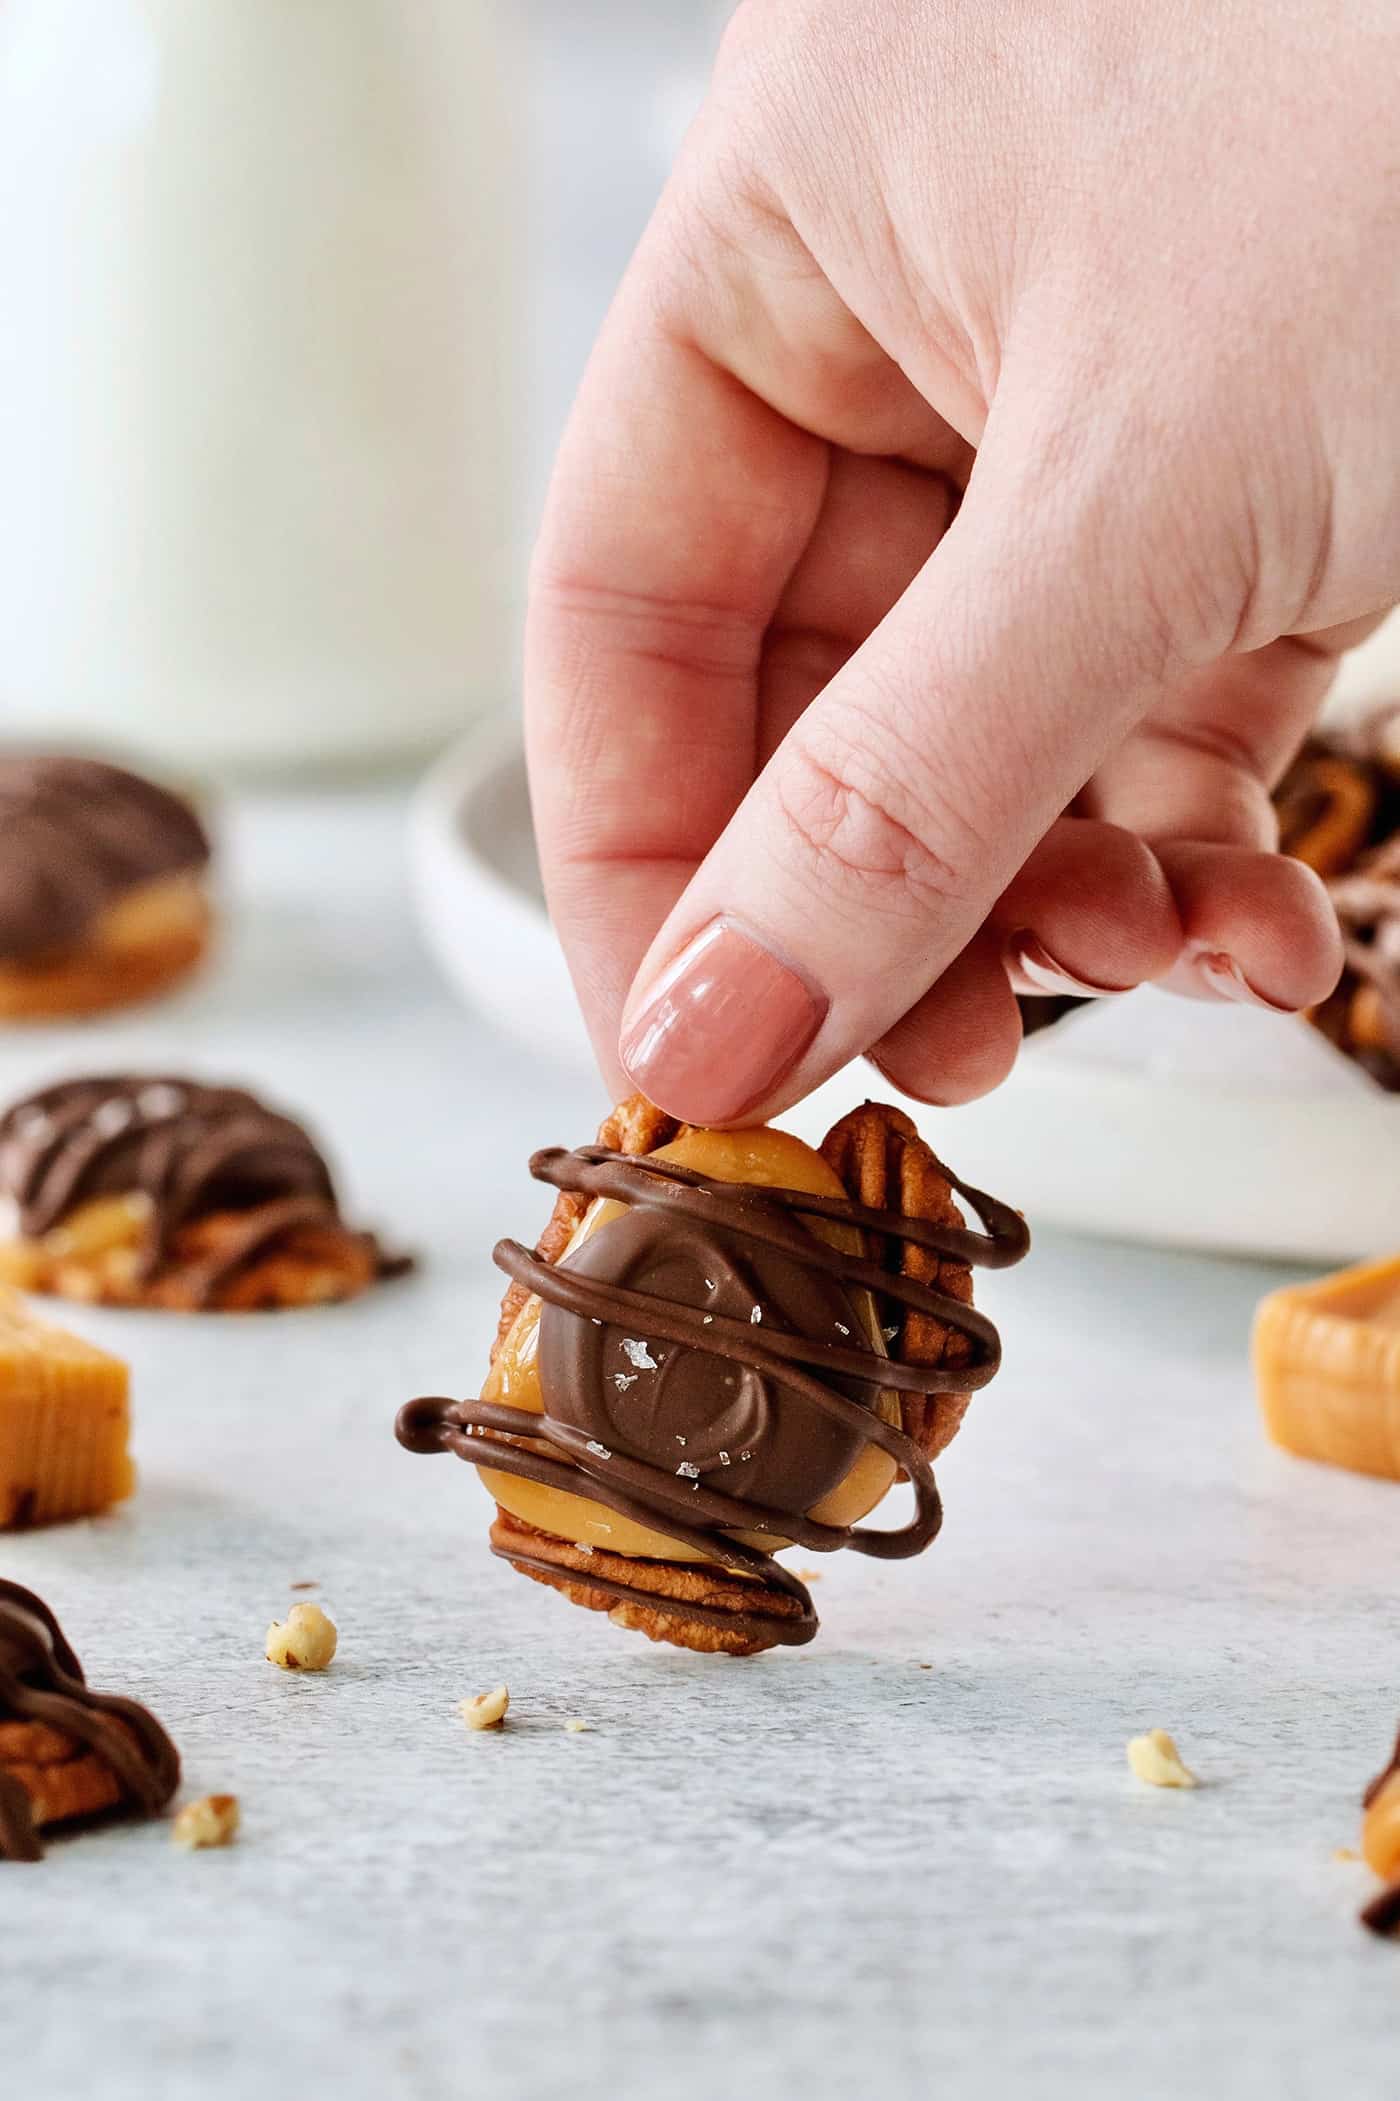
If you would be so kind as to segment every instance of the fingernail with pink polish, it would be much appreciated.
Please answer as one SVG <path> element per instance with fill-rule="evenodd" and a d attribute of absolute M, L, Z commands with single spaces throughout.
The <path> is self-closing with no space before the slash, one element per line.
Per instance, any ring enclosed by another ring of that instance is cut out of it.
<path fill-rule="evenodd" d="M 1239 965 L 1228 953 L 1221 951 L 1200 951 L 1192 959 L 1198 979 L 1212 996 L 1237 1003 L 1254 1005 L 1276 1013 L 1293 1013 L 1300 1010 L 1268 998 L 1251 985 Z"/>
<path fill-rule="evenodd" d="M 1104 985 L 1078 976 L 1058 961 L 1031 931 L 1021 930 L 1011 936 L 1006 949 L 1007 963 L 1014 982 L 1018 977 L 1024 984 L 1015 988 L 1045 995 L 1096 998 L 1115 996 L 1136 988 Z"/>
<path fill-rule="evenodd" d="M 789 1074 L 815 1037 L 830 1004 L 762 943 L 725 917 L 711 921 L 654 981 L 624 1027 L 620 1057 L 631 1080 L 657 1106 L 697 1124 L 731 1123 L 762 1104 Z"/>

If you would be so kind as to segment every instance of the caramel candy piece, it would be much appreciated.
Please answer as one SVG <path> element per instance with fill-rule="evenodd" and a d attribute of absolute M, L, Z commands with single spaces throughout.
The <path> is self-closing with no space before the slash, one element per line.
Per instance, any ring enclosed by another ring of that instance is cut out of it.
<path fill-rule="evenodd" d="M 838 1124 L 820 1153 L 768 1126 L 723 1132 L 676 1125 L 638 1097 L 612 1112 L 596 1148 L 537 1152 L 531 1173 L 561 1193 L 536 1253 L 504 1240 L 494 1258 L 513 1280 L 480 1402 L 425 1396 L 400 1410 L 397 1436 L 411 1452 L 451 1452 L 475 1465 L 497 1504 L 492 1549 L 524 1575 L 648 1638 L 701 1652 L 743 1656 L 811 1640 L 818 1624 L 804 1581 L 773 1558 L 792 1542 L 823 1554 L 845 1547 L 891 1560 L 921 1552 L 938 1533 L 942 1510 L 928 1458 L 955 1433 L 969 1394 L 994 1375 L 1001 1351 L 994 1327 L 971 1308 L 970 1265 L 1009 1266 L 1027 1251 L 1025 1224 L 1011 1209 L 951 1176 L 900 1112 L 870 1103 Z M 904 1470 L 914 1486 L 914 1510 L 902 1527 L 861 1526 Z M 975 1208 L 984 1230 L 968 1229 L 957 1196 Z"/>
<path fill-rule="evenodd" d="M 299 1123 L 246 1091 L 180 1076 L 100 1075 L 61 1082 L 12 1105 L 0 1118 L 0 1193 L 17 1211 L 18 1238 L 0 1242 L 0 1282 L 91 1303 L 197 1311 L 300 1307 L 349 1299 L 410 1266 L 343 1221 L 328 1165 L 314 1139 Z"/>
<path fill-rule="evenodd" d="M 1282 1289 L 1262 1301 L 1255 1322 L 1253 1350 L 1260 1402 L 1266 1428 L 1273 1441 L 1294 1454 L 1369 1475 L 1400 1480 L 1400 1255 L 1341 1271 L 1307 1285 Z"/>
<path fill-rule="evenodd" d="M 130 1422 L 127 1366 L 97 1347 L 34 1318 L 14 1293 L 0 1289 L 0 1529 L 67 1519 L 99 1511 L 131 1495 L 136 1480 L 127 1449 Z"/>

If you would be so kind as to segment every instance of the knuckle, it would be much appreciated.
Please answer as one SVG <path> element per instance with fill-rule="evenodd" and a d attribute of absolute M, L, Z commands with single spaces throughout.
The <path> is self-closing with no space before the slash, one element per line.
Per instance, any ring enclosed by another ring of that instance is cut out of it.
<path fill-rule="evenodd" d="M 778 778 L 778 803 L 788 836 L 807 853 L 824 892 L 834 884 L 875 905 L 889 900 L 917 910 L 965 906 L 970 900 L 970 872 L 976 865 L 978 846 L 969 823 L 938 796 L 925 767 L 905 770 L 902 778 L 856 741 L 826 735 L 819 743 L 810 736 L 795 739 Z"/>

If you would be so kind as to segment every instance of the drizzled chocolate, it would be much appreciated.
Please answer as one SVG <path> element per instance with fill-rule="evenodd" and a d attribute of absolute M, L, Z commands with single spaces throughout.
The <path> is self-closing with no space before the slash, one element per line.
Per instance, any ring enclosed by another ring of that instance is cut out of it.
<path fill-rule="evenodd" d="M 983 1233 L 831 1198 L 714 1180 L 672 1163 L 593 1147 L 539 1152 L 530 1163 L 535 1179 L 588 1198 L 611 1198 L 629 1207 L 554 1266 L 507 1239 L 494 1250 L 496 1264 L 543 1301 L 538 1354 L 544 1416 L 492 1403 L 425 1398 L 400 1412 L 398 1438 L 410 1451 L 444 1452 L 574 1495 L 582 1494 L 797 1603 L 775 1639 L 808 1641 L 817 1627 L 809 1591 L 768 1552 L 738 1542 L 734 1532 L 766 1534 L 820 1553 L 845 1548 L 886 1560 L 917 1554 L 937 1536 L 942 1511 L 931 1466 L 919 1446 L 878 1412 L 881 1394 L 979 1390 L 995 1375 L 1001 1354 L 997 1332 L 988 1318 L 935 1285 L 923 1284 L 817 1236 L 805 1221 L 833 1221 L 895 1243 L 908 1242 L 959 1264 L 1005 1268 L 1025 1255 L 1029 1239 L 1019 1214 L 939 1169 L 981 1218 Z M 916 1505 L 908 1523 L 894 1531 L 822 1522 L 810 1512 L 849 1472 L 866 1445 L 884 1450 L 910 1477 Z M 892 1360 L 865 1323 L 866 1293 L 959 1330 L 969 1344 L 965 1363 L 933 1369 Z M 684 1612 L 744 1631 L 742 1619 L 686 1606 Z"/>
<path fill-rule="evenodd" d="M 192 807 L 166 789 L 107 762 L 64 756 L 0 755 L 0 961 L 25 962 L 78 944 L 98 916 L 124 894 L 148 882 L 205 867 L 211 853 L 208 838 Z"/>
<path fill-rule="evenodd" d="M 250 1238 L 229 1249 L 219 1268 L 248 1261 L 259 1248 L 299 1223 L 333 1221 L 338 1217 L 335 1190 L 325 1161 L 309 1134 L 293 1119 L 267 1108 L 247 1091 L 177 1078 L 127 1077 L 83 1078 L 53 1086 L 13 1106 L 0 1120 L 0 1193 L 14 1200 L 23 1236 L 37 1239 L 95 1197 L 140 1193 L 150 1204 L 143 1263 L 148 1274 L 161 1265 L 180 1226 L 214 1212 L 246 1212 Z"/>
<path fill-rule="evenodd" d="M 48 1607 L 35 1595 L 10 1581 L 0 1580 L 0 1722 L 41 1723 L 69 1738 L 102 1761 L 113 1773 L 126 1806 L 148 1816 L 157 1813 L 173 1796 L 181 1775 L 177 1751 L 155 1717 L 135 1700 L 93 1693 L 86 1685 L 82 1668 Z M 0 1857 L 21 1861 L 39 1861 L 43 1852 L 29 1791 L 0 1765 Z"/>

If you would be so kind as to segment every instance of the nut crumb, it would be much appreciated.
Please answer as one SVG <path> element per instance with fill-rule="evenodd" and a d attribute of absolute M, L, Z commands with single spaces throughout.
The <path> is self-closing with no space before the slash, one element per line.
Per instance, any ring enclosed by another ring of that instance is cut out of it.
<path fill-rule="evenodd" d="M 459 1703 L 458 1711 L 469 1731 L 478 1732 L 500 1728 L 504 1722 L 510 1703 L 509 1689 L 503 1684 L 490 1691 L 478 1694 Z"/>
<path fill-rule="evenodd" d="M 564 1732 L 574 1734 L 589 1732 L 592 1728 L 592 1724 L 582 1718 L 570 1718 L 563 1723 Z"/>
<path fill-rule="evenodd" d="M 823 1572 L 817 1568 L 803 1567 L 794 1571 L 798 1579 L 806 1583 L 820 1582 L 823 1578 Z"/>
<path fill-rule="evenodd" d="M 1352 1863 L 1360 1861 L 1362 1856 L 1357 1849 L 1349 1846 L 1338 1846 L 1333 1851 L 1332 1858 L 1335 1862 L 1344 1863 Z"/>
<path fill-rule="evenodd" d="M 1197 1778 L 1184 1764 L 1172 1736 L 1160 1727 L 1131 1740 L 1127 1746 L 1128 1763 L 1135 1777 L 1146 1784 L 1162 1788 L 1193 1789 L 1199 1784 Z"/>
<path fill-rule="evenodd" d="M 318 1604 L 299 1604 L 291 1608 L 285 1623 L 274 1622 L 268 1629 L 265 1652 L 267 1659 L 283 1670 L 319 1672 L 327 1668 L 336 1654 L 338 1643 L 338 1633 L 335 1625 Z"/>
<path fill-rule="evenodd" d="M 294 1593 L 307 1592 L 321 1588 L 319 1582 L 312 1580 L 305 1580 L 289 1584 L 289 1590 Z"/>
<path fill-rule="evenodd" d="M 171 1827 L 172 1842 L 185 1850 L 213 1849 L 230 1845 L 238 1833 L 241 1817 L 239 1799 L 227 1793 L 206 1797 L 186 1805 L 179 1811 Z"/>

